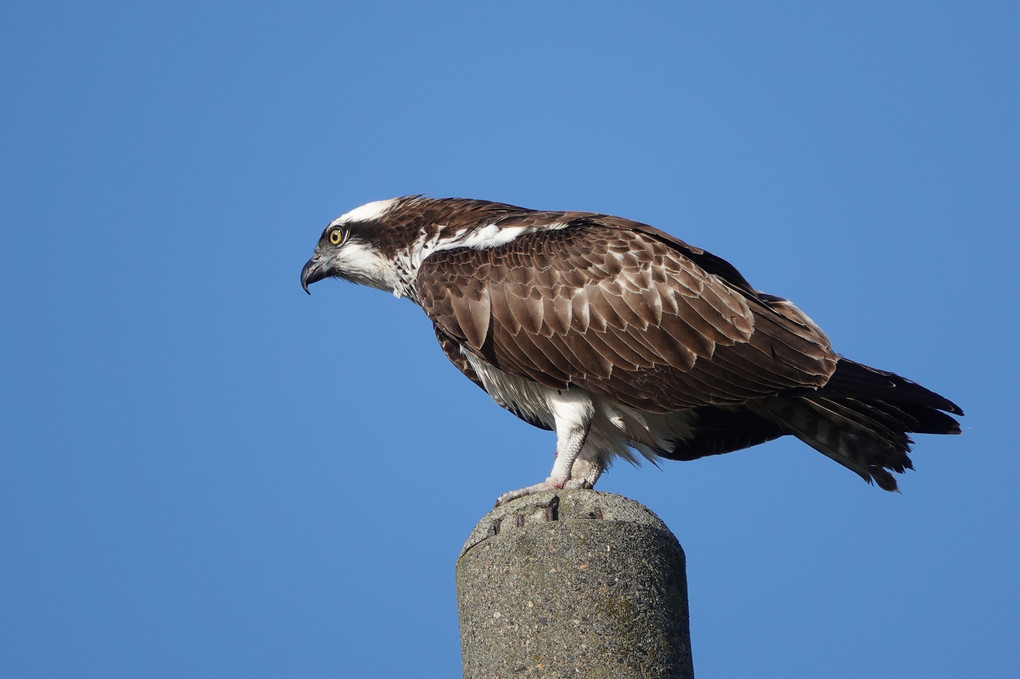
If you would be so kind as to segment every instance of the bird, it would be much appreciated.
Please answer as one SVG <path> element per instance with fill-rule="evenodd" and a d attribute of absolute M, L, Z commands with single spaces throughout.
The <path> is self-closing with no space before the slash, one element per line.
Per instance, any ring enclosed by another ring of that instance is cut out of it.
<path fill-rule="evenodd" d="M 499 202 L 414 195 L 366 203 L 329 222 L 301 273 L 301 288 L 331 277 L 389 292 L 418 304 L 431 322 L 440 347 L 451 363 L 502 407 L 531 425 L 555 432 L 556 446 L 552 470 L 544 481 L 499 495 L 496 505 L 537 492 L 592 487 L 617 457 L 630 461 L 690 460 L 731 452 L 790 435 L 886 491 L 897 491 L 896 474 L 912 468 L 910 434 L 959 434 L 961 409 L 950 400 L 894 373 L 869 367 L 836 354 L 823 330 L 789 300 L 757 290 L 727 261 L 648 224 L 596 212 L 533 210 Z"/>

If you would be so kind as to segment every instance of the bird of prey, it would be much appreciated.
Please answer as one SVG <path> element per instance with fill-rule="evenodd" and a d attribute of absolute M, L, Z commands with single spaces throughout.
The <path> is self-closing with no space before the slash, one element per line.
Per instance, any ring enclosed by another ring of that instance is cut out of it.
<path fill-rule="evenodd" d="M 958 422 L 945 413 L 964 414 L 953 402 L 905 378 L 836 355 L 825 333 L 791 301 L 754 289 L 730 263 L 652 226 L 599 213 L 540 211 L 480 200 L 410 196 L 368 203 L 333 220 L 323 232 L 314 253 L 301 272 L 302 288 L 330 276 L 377 288 L 416 302 L 432 322 L 439 344 L 451 362 L 500 405 L 528 423 L 556 432 L 556 457 L 549 477 L 543 482 L 501 495 L 497 504 L 534 492 L 565 488 L 591 488 L 616 455 L 635 463 L 639 458 L 689 460 L 742 449 L 786 435 L 793 436 L 887 491 L 898 488 L 892 473 L 911 468 L 909 433 L 959 434 Z"/>

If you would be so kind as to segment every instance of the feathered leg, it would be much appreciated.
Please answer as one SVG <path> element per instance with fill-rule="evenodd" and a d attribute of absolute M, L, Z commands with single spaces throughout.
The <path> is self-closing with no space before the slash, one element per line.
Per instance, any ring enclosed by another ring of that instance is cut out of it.
<path fill-rule="evenodd" d="M 554 418 L 557 438 L 556 458 L 549 477 L 543 482 L 503 494 L 496 500 L 496 507 L 510 500 L 534 493 L 567 488 L 591 487 L 602 471 L 593 463 L 578 459 L 590 429 L 594 411 L 590 397 L 580 392 L 567 390 L 558 393 L 549 399 L 549 406 Z M 575 467 L 583 476 L 576 479 L 573 474 Z"/>

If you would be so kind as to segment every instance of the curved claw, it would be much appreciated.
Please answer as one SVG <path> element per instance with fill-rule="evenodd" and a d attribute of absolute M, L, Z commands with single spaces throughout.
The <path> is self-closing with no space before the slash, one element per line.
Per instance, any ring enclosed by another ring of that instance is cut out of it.
<path fill-rule="evenodd" d="M 579 486 L 573 486 L 571 481 L 568 479 L 557 480 L 550 476 L 546 481 L 516 490 L 507 492 L 503 494 L 496 500 L 495 508 L 509 501 L 532 494 L 536 493 L 563 489 L 567 487 L 581 487 Z"/>

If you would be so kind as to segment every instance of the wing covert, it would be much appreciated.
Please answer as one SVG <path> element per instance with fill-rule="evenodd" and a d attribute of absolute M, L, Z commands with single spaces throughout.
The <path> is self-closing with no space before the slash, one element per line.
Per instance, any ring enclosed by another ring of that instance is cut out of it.
<path fill-rule="evenodd" d="M 821 386 L 834 371 L 836 358 L 824 334 L 792 304 L 780 298 L 756 294 L 731 265 L 653 228 L 620 219 L 586 214 L 569 221 L 564 228 L 528 232 L 509 242 L 492 248 L 456 248 L 434 252 L 424 259 L 416 278 L 417 299 L 438 330 L 503 371 L 561 390 L 572 384 L 638 408 L 662 412 L 703 405 L 725 404 L 790 389 Z M 717 272 L 706 271 L 697 261 L 704 257 Z"/>

